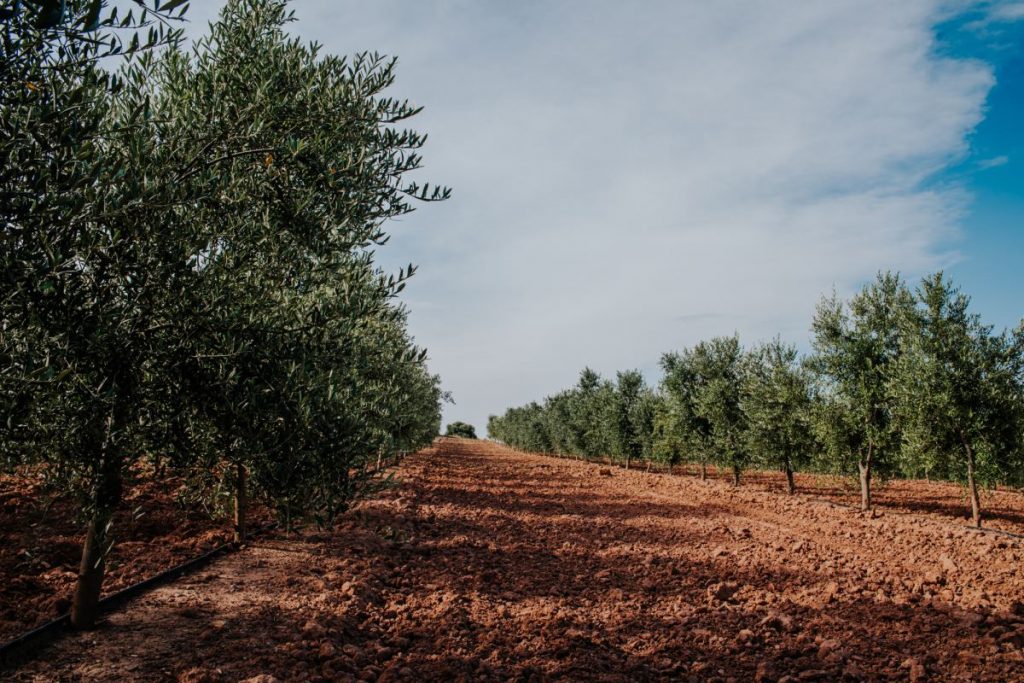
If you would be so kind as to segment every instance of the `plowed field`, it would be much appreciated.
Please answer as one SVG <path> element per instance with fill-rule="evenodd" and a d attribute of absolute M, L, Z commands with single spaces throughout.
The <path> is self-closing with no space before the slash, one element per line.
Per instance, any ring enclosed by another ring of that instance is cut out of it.
<path fill-rule="evenodd" d="M 1024 681 L 1024 550 L 1013 536 L 970 531 L 945 511 L 957 507 L 956 489 L 921 486 L 929 497 L 946 495 L 934 512 L 913 502 L 914 486 L 899 488 L 909 501 L 875 515 L 753 487 L 734 489 L 723 482 L 632 471 L 518 453 L 488 443 L 449 439 L 406 460 L 398 473 L 404 482 L 382 498 L 358 505 L 333 532 L 267 537 L 193 575 L 139 598 L 92 633 L 66 636 L 9 676 L 18 681 L 73 681 L 407 680 L 507 680 Z M 1002 523 L 1011 525 L 1023 506 L 1006 493 Z"/>

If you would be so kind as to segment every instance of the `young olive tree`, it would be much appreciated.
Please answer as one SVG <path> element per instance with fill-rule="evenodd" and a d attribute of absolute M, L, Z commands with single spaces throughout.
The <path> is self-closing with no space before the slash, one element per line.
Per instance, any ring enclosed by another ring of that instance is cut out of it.
<path fill-rule="evenodd" d="M 654 461 L 667 465 L 670 475 L 676 465 L 682 461 L 686 442 L 686 434 L 683 428 L 683 423 L 679 412 L 670 400 L 663 394 L 657 394 L 652 425 L 652 457 Z"/>
<path fill-rule="evenodd" d="M 901 352 L 894 363 L 890 383 L 901 428 L 905 460 L 926 469 L 938 469 L 966 482 L 974 525 L 982 527 L 978 483 L 1005 480 L 1013 468 L 1020 465 L 1020 432 L 1023 358 L 1018 340 L 1006 332 L 997 335 L 968 310 L 970 301 L 940 272 L 925 278 L 916 292 L 917 306 L 907 311 L 902 319 Z"/>
<path fill-rule="evenodd" d="M 761 466 L 781 469 L 787 477 L 787 490 L 792 495 L 795 491 L 794 471 L 809 462 L 815 444 L 812 423 L 810 385 L 806 372 L 798 361 L 796 348 L 776 339 L 750 352 L 744 376 L 741 408 L 747 417 L 749 445 L 754 459 Z"/>
<path fill-rule="evenodd" d="M 514 448 L 528 452 L 541 453 L 549 453 L 552 449 L 546 426 L 543 407 L 534 401 L 523 406 L 510 408 L 501 416 L 490 416 L 488 423 L 488 437 L 501 441 Z"/>
<path fill-rule="evenodd" d="M 365 53 L 350 60 L 321 54 L 319 47 L 291 39 L 283 29 L 292 18 L 284 0 L 231 0 L 190 55 L 168 51 L 150 83 L 153 98 L 174 124 L 186 158 L 204 154 L 224 160 L 223 191 L 189 208 L 194 223 L 203 226 L 202 238 L 191 258 L 204 285 L 189 292 L 189 326 L 180 328 L 191 345 L 181 361 L 182 377 L 209 440 L 209 467 L 222 466 L 235 488 L 237 537 L 244 538 L 244 503 L 250 488 L 290 521 L 300 515 L 327 522 L 358 496 L 374 489 L 381 461 L 429 442 L 439 429 L 439 390 L 424 368 L 425 352 L 414 348 L 405 331 L 405 313 L 393 301 L 415 269 L 411 266 L 390 277 L 374 266 L 372 250 L 386 244 L 385 221 L 412 211 L 414 202 L 446 199 L 447 189 L 422 187 L 404 178 L 419 167 L 424 135 L 393 127 L 417 113 L 417 108 L 382 94 L 394 82 L 394 61 Z M 232 131 L 247 131 L 246 147 L 239 150 L 230 144 Z M 411 405 L 426 413 L 410 415 Z"/>
<path fill-rule="evenodd" d="M 632 460 L 639 459 L 643 456 L 646 434 L 649 430 L 648 412 L 644 405 L 644 395 L 646 388 L 642 374 L 636 370 L 618 372 L 615 390 L 615 419 L 614 423 L 617 453 L 623 458 L 627 471 Z"/>
<path fill-rule="evenodd" d="M 718 463 L 732 470 L 734 485 L 739 485 L 742 471 L 750 461 L 747 434 L 747 417 L 742 410 L 741 397 L 743 383 L 744 355 L 737 336 L 715 338 L 709 341 L 699 343 L 693 350 L 694 364 L 698 380 L 695 393 L 695 411 L 709 427 L 709 444 Z"/>
<path fill-rule="evenodd" d="M 573 399 L 573 393 L 570 389 L 547 397 L 543 405 L 545 427 L 553 453 L 562 456 L 577 455 L 571 412 Z"/>
<path fill-rule="evenodd" d="M 589 368 L 583 368 L 574 391 L 575 399 L 571 408 L 573 431 L 581 453 L 585 459 L 590 460 L 611 454 L 614 450 L 614 388 L 611 382 L 605 380 L 596 372 Z"/>
<path fill-rule="evenodd" d="M 582 371 L 578 385 L 548 397 L 543 404 L 532 402 L 524 406 L 509 409 L 501 416 L 490 416 L 488 423 L 488 435 L 516 448 L 528 451 L 577 456 L 589 460 L 604 455 L 610 457 L 622 452 L 620 436 L 625 432 L 627 440 L 635 427 L 643 431 L 646 409 L 639 404 L 643 393 L 642 378 L 635 392 L 627 386 L 627 393 L 634 398 L 627 409 L 615 385 L 588 368 Z M 641 433 L 635 445 L 637 454 L 644 455 L 645 438 Z M 623 432 L 618 431 L 622 420 Z M 627 378 L 626 383 L 630 383 L 634 378 Z"/>
<path fill-rule="evenodd" d="M 900 321 L 913 304 L 911 294 L 897 274 L 880 273 L 874 282 L 866 286 L 845 305 L 836 295 L 819 302 L 813 322 L 815 356 L 810 361 L 825 386 L 821 389 L 828 398 L 825 405 L 839 408 L 835 412 L 828 410 L 818 414 L 826 421 L 819 428 L 826 444 L 825 454 L 832 457 L 830 466 L 846 472 L 854 462 L 859 476 L 862 510 L 871 509 L 871 483 L 873 475 L 890 473 L 894 468 L 899 449 L 899 434 L 894 418 L 889 382 L 892 366 L 900 354 Z M 851 450 L 838 448 L 844 442 Z"/>
<path fill-rule="evenodd" d="M 707 476 L 707 465 L 713 452 L 711 423 L 698 411 L 698 397 L 706 377 L 701 372 L 695 350 L 689 349 L 679 353 L 667 353 L 662 356 L 661 365 L 664 374 L 661 385 L 672 420 L 671 424 L 675 438 L 679 440 L 684 460 L 692 460 L 695 456 L 700 466 L 700 479 L 705 480 Z"/>
<path fill-rule="evenodd" d="M 654 460 L 655 419 L 663 399 L 653 388 L 645 386 L 641 394 L 634 413 L 634 423 L 640 435 L 642 449 L 641 457 L 646 463 L 646 468 L 648 472 Z"/>
<path fill-rule="evenodd" d="M 156 48 L 175 44 L 180 32 L 166 29 L 168 19 L 176 18 L 183 2 L 149 3 L 154 12 L 117 14 L 106 2 L 69 0 L 64 2 L 3 2 L 0 6 L 2 38 L 0 113 L 0 213 L 0 260 L 5 287 L 0 300 L 0 382 L 8 413 L 1 445 L 6 459 L 32 460 L 79 501 L 88 525 L 70 619 L 75 627 L 89 628 L 95 620 L 107 555 L 113 541 L 111 522 L 133 465 L 150 453 L 174 446 L 150 441 L 175 416 L 173 407 L 158 399 L 172 392 L 173 379 L 167 368 L 174 351 L 160 334 L 172 327 L 180 309 L 179 291 L 191 280 L 186 258 L 191 228 L 176 210 L 200 193 L 195 188 L 209 178 L 199 172 L 186 183 L 179 167 L 163 165 L 163 151 L 174 145 L 162 137 L 146 103 L 132 100 L 132 76 L 107 72 L 99 65 L 101 58 L 118 56 L 136 62 Z"/>

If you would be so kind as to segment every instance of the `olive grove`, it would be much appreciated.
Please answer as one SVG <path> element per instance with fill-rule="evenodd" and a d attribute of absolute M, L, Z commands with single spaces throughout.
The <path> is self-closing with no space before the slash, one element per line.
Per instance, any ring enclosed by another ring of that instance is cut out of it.
<path fill-rule="evenodd" d="M 850 475 L 860 488 L 861 509 L 872 509 L 872 482 L 880 478 L 925 476 L 965 483 L 974 523 L 981 526 L 980 486 L 1023 483 L 1024 474 L 1024 327 L 996 333 L 969 310 L 969 300 L 941 273 L 927 276 L 914 291 L 897 274 L 882 273 L 846 301 L 834 294 L 820 300 L 812 322 L 812 353 L 801 359 L 795 347 L 777 339 L 746 350 L 736 336 L 716 338 L 661 356 L 661 382 L 645 399 L 649 407 L 641 420 L 628 420 L 644 380 L 638 373 L 619 373 L 617 382 L 608 381 L 586 368 L 579 386 L 488 420 L 489 435 L 519 449 L 590 458 L 602 456 L 627 466 L 638 458 L 672 468 L 681 463 L 695 464 L 705 479 L 710 464 L 727 471 L 737 486 L 745 469 L 753 467 L 783 471 L 789 493 L 796 491 L 795 473 L 802 471 Z M 607 434 L 601 441 L 568 438 L 564 435 Z"/>
<path fill-rule="evenodd" d="M 406 330 L 406 312 L 396 298 L 415 268 L 389 275 L 375 266 L 374 251 L 387 243 L 386 221 L 412 211 L 416 202 L 444 200 L 450 192 L 407 179 L 420 165 L 424 135 L 401 127 L 419 108 L 385 94 L 394 81 L 394 61 L 371 53 L 338 58 L 288 36 L 289 11 L 285 0 L 230 0 L 206 36 L 193 46 L 183 45 L 179 24 L 186 2 L 20 2 L 0 3 L 3 32 L 0 109 L 2 219 L 0 321 L 0 454 L 6 467 L 38 466 L 55 485 L 79 499 L 86 532 L 71 621 L 78 627 L 92 626 L 113 539 L 112 516 L 140 471 L 187 477 L 208 492 L 229 490 L 235 502 L 237 539 L 244 539 L 248 497 L 257 496 L 289 522 L 300 517 L 328 522 L 354 499 L 381 485 L 380 461 L 429 443 L 439 430 L 442 392 Z"/>

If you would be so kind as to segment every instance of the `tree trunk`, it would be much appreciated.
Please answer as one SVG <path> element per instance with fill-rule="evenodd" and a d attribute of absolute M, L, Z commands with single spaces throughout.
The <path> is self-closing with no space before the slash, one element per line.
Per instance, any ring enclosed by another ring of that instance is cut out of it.
<path fill-rule="evenodd" d="M 86 534 L 75 591 L 73 595 L 70 620 L 73 627 L 79 631 L 94 628 L 99 613 L 98 606 L 105 573 L 105 562 L 113 541 L 110 532 L 113 513 L 121 501 L 122 493 L 122 485 L 119 463 L 108 463 L 104 465 L 94 500 L 94 512 Z"/>
<path fill-rule="evenodd" d="M 674 465 L 670 462 L 668 465 L 668 473 L 669 475 L 673 475 Z"/>
<path fill-rule="evenodd" d="M 733 480 L 734 486 L 739 486 L 740 482 L 741 470 L 739 466 L 735 465 L 733 467 Z"/>
<path fill-rule="evenodd" d="M 625 465 L 625 469 L 628 470 L 630 469 L 630 457 L 628 454 L 626 457 Z"/>
<path fill-rule="evenodd" d="M 787 482 L 788 493 L 791 495 L 795 494 L 796 489 L 795 484 L 793 467 L 789 458 L 787 457 L 785 461 L 785 471 Z"/>
<path fill-rule="evenodd" d="M 702 481 L 706 481 L 707 477 L 707 467 L 706 463 L 702 461 L 700 465 L 700 477 Z"/>
<path fill-rule="evenodd" d="M 84 544 L 77 582 L 71 609 L 71 624 L 75 629 L 86 630 L 94 627 L 98 616 L 98 604 L 101 593 L 105 570 L 105 560 L 110 547 L 109 533 L 111 513 L 107 511 L 100 511 L 95 514 L 90 522 Z"/>
<path fill-rule="evenodd" d="M 972 512 L 972 520 L 975 527 L 980 529 L 982 526 L 980 507 L 980 502 L 976 479 L 975 480 L 974 458 L 973 451 L 965 438 L 961 435 L 967 458 L 968 487 L 971 500 Z"/>
<path fill-rule="evenodd" d="M 234 543 L 239 546 L 246 541 L 247 531 L 247 513 L 248 509 L 247 490 L 247 473 L 245 467 L 241 464 L 236 464 L 234 512 Z"/>
<path fill-rule="evenodd" d="M 858 466 L 861 492 L 861 507 L 862 511 L 869 511 L 872 505 L 870 484 L 871 482 L 871 466 L 872 446 L 869 446 L 867 457 L 862 459 L 858 462 Z"/>

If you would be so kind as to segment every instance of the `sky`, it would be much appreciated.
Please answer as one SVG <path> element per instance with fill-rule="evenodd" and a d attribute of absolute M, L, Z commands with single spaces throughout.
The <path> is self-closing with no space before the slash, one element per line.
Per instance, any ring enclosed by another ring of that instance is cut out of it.
<path fill-rule="evenodd" d="M 660 355 L 713 336 L 738 333 L 746 345 L 780 336 L 807 351 L 814 306 L 824 293 L 851 294 L 880 270 L 897 270 L 910 280 L 942 268 L 973 298 L 974 309 L 996 328 L 1017 326 L 1024 315 L 1024 129 L 1024 1 L 916 0 L 797 1 L 571 0 L 294 0 L 294 33 L 338 55 L 373 50 L 398 57 L 397 80 L 390 93 L 426 107 L 410 124 L 430 136 L 416 180 L 452 186 L 451 201 L 427 205 L 387 227 L 393 238 L 376 256 L 389 271 L 413 261 L 420 268 L 402 297 L 410 310 L 410 329 L 456 402 L 445 409 L 445 421 L 465 420 L 484 433 L 487 416 L 569 387 L 585 365 L 611 377 L 618 369 L 639 368 L 656 384 Z M 223 1 L 192 1 L 190 34 L 199 35 Z"/>

